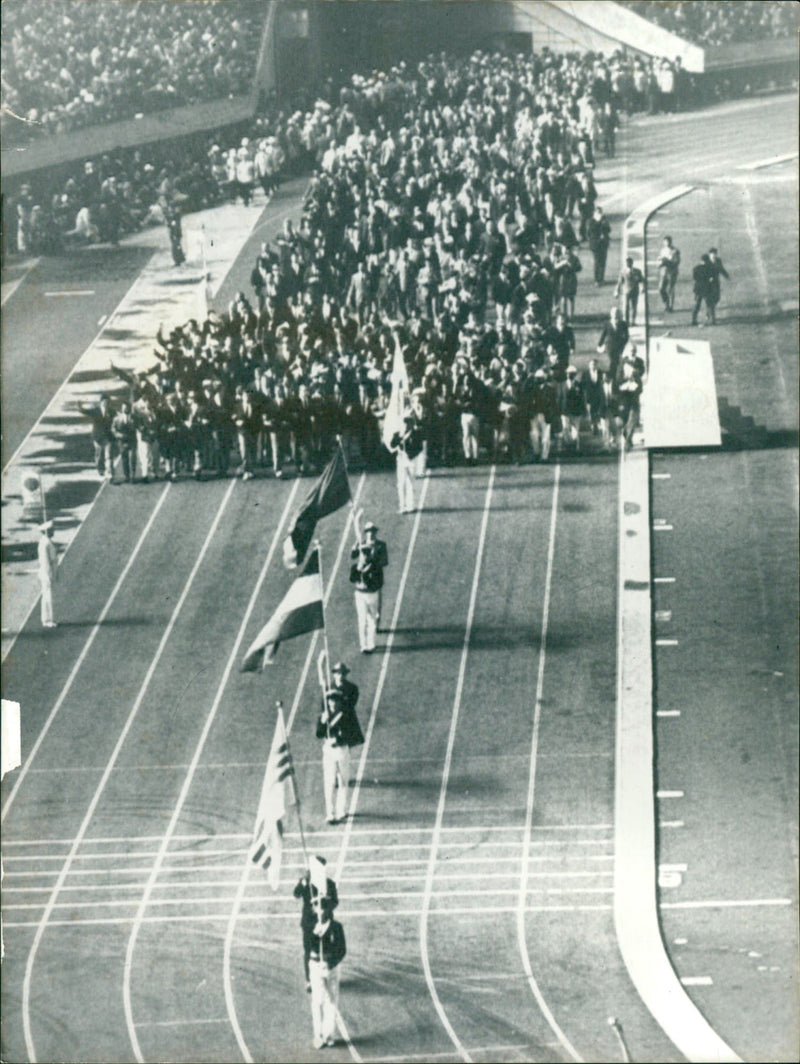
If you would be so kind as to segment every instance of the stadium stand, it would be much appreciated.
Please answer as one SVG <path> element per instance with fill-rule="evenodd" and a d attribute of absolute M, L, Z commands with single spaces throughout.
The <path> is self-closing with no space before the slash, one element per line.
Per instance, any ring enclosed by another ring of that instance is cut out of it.
<path fill-rule="evenodd" d="M 180 2 L 117 3 L 112 0 L 52 0 L 45 6 L 35 0 L 11 0 L 3 5 L 2 82 L 4 109 L 3 135 L 5 145 L 162 110 L 188 103 L 236 96 L 248 92 L 259 45 L 263 10 L 261 6 L 229 0 L 214 3 Z"/>
<path fill-rule="evenodd" d="M 759 0 L 739 0 L 735 3 L 711 3 L 686 0 L 667 3 L 656 3 L 651 0 L 619 0 L 622 4 L 647 19 L 693 43 L 706 47 L 712 47 L 736 43 L 794 36 L 798 27 L 797 5 L 791 0 L 773 0 L 767 4 Z"/>

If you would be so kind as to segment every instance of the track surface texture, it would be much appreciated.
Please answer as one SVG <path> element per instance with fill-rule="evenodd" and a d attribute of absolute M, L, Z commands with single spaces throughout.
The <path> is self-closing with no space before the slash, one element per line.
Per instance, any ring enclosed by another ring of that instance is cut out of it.
<path fill-rule="evenodd" d="M 354 759 L 349 818 L 336 828 L 325 825 L 319 744 L 315 738 L 317 634 L 284 644 L 272 669 L 254 676 L 237 670 L 243 651 L 292 581 L 281 562 L 281 541 L 309 481 L 161 483 L 102 491 L 60 566 L 57 631 L 44 632 L 35 611 L 17 637 L 4 664 L 4 696 L 22 703 L 23 763 L 47 726 L 22 782 L 17 770 L 3 781 L 3 1061 L 298 1061 L 316 1059 L 302 971 L 299 910 L 290 893 L 303 864 L 296 815 L 289 813 L 281 887 L 274 894 L 247 855 L 278 699 L 284 701 L 309 848 L 326 857 L 337 879 L 348 946 L 341 986 L 342 1031 L 331 1060 L 611 1062 L 624 1058 L 611 1016 L 619 1018 L 632 1061 L 683 1060 L 641 1002 L 617 948 L 613 914 L 618 462 L 615 456 L 439 471 L 417 485 L 419 512 L 399 517 L 392 475 L 350 473 L 351 489 L 390 545 L 381 645 L 372 657 L 360 657 L 347 569 L 353 536 L 346 509 L 321 524 L 330 653 L 351 663 L 366 741 Z M 617 158 L 599 164 L 600 198 L 616 225 L 641 201 L 682 182 L 697 188 L 650 219 L 649 248 L 667 231 L 684 253 L 676 310 L 663 325 L 651 291 L 651 331 L 711 340 L 724 434 L 719 452 L 652 454 L 651 465 L 655 599 L 659 903 L 665 946 L 688 992 L 717 1032 L 745 1060 L 797 1060 L 797 163 L 741 169 L 796 150 L 796 98 L 785 96 L 725 104 L 703 113 L 633 119 L 620 134 Z M 62 378 L 135 275 L 140 250 L 121 249 L 117 274 L 82 259 L 80 283 L 93 291 L 90 328 L 72 302 L 61 321 L 63 366 L 44 356 L 39 301 L 55 267 L 44 262 L 27 274 L 4 308 L 4 374 L 37 382 L 3 446 L 12 453 Z M 729 270 L 715 328 L 691 328 L 690 267 L 714 244 Z M 578 296 L 579 366 L 591 355 L 612 295 L 585 282 Z M 247 283 L 258 227 L 216 297 L 221 305 Z M 620 264 L 615 239 L 608 275 Z"/>

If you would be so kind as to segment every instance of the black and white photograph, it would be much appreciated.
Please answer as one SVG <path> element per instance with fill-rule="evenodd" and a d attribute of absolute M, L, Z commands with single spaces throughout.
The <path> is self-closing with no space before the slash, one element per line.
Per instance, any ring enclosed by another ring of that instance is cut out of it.
<path fill-rule="evenodd" d="M 461 1064 L 729 1064 L 800 1061 L 799 815 L 800 714 L 799 1 L 762 0 L 5 0 L 0 3 L 2 600 L 0 1060 L 5 1064 Z"/>

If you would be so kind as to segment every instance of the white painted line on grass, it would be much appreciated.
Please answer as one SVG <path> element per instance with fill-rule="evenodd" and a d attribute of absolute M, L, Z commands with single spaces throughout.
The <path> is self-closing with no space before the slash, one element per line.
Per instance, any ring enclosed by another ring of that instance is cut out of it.
<path fill-rule="evenodd" d="M 656 519 L 653 526 L 655 532 L 673 531 L 673 525 L 669 524 L 664 521 Z"/>
<path fill-rule="evenodd" d="M 672 617 L 672 610 L 656 610 L 654 615 L 656 622 L 667 622 L 671 621 Z"/>
<path fill-rule="evenodd" d="M 581 1058 L 561 1028 L 546 1001 L 533 973 L 528 948 L 525 924 L 526 904 L 529 893 L 528 880 L 529 876 L 531 836 L 535 798 L 535 788 L 539 735 L 541 719 L 549 617 L 557 521 L 561 465 L 557 462 L 554 476 L 542 612 L 540 648 L 534 704 L 529 775 L 520 883 L 516 916 L 518 945 L 523 966 L 531 991 L 540 1010 L 562 1046 L 574 1061 L 580 1062 Z"/>
<path fill-rule="evenodd" d="M 684 792 L 681 790 L 657 790 L 657 798 L 662 799 L 675 799 L 684 797 Z"/>
<path fill-rule="evenodd" d="M 681 978 L 681 983 L 685 986 L 708 986 L 713 985 L 713 981 L 711 977 L 707 976 L 686 976 Z"/>
<path fill-rule="evenodd" d="M 668 584 L 677 582 L 675 577 L 654 577 L 653 582 L 657 584 Z"/>
<path fill-rule="evenodd" d="M 463 644 L 449 731 L 433 834 L 431 839 L 429 860 L 423 897 L 419 936 L 421 958 L 427 986 L 436 1011 L 457 1052 L 466 1063 L 472 1061 L 451 1024 L 437 992 L 431 969 L 428 945 L 428 926 L 431 900 L 448 784 L 466 671 L 466 667 L 477 599 L 477 594 L 482 565 L 493 487 L 497 468 L 492 465 L 485 498 Z"/>
<path fill-rule="evenodd" d="M 35 1064 L 36 1056 L 32 1033 L 30 1009 L 30 991 L 34 961 L 51 913 L 56 906 L 58 895 L 69 872 L 72 861 L 88 828 L 115 763 L 140 707 L 173 629 L 209 547 L 227 505 L 236 482 L 232 481 L 219 506 L 187 581 L 175 606 L 133 705 L 75 838 L 65 859 L 63 867 L 46 906 L 28 955 L 23 983 L 22 998 L 23 1024 L 26 1047 L 31 1064 Z M 169 484 L 160 497 L 159 506 L 166 495 Z"/>
<path fill-rule="evenodd" d="M 658 823 L 660 828 L 681 828 L 685 825 L 683 820 L 662 820 Z"/>
<path fill-rule="evenodd" d="M 664 480 L 671 479 L 671 473 L 651 473 L 651 480 Z"/>
<path fill-rule="evenodd" d="M 152 513 L 138 539 L 129 559 L 117 580 L 96 623 L 93 627 L 51 711 L 26 760 L 3 807 L 0 822 L 4 821 L 52 723 L 66 698 L 79 671 L 127 576 L 130 571 L 168 493 L 171 485 L 167 484 L 161 494 Z M 69 840 L 70 846 L 73 840 Z"/>
<path fill-rule="evenodd" d="M 656 710 L 656 717 L 667 718 L 676 718 L 681 716 L 681 711 L 677 710 Z"/>
<path fill-rule="evenodd" d="M 660 638 L 655 640 L 655 645 L 663 647 L 670 646 L 678 646 L 680 642 L 676 639 L 672 639 Z"/>

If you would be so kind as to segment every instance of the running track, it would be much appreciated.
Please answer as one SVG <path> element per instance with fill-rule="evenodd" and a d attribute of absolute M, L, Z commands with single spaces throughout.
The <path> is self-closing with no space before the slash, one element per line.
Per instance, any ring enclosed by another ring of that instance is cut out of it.
<path fill-rule="evenodd" d="M 328 829 L 322 821 L 319 755 L 312 728 L 316 707 L 312 637 L 283 646 L 274 670 L 255 678 L 236 671 L 241 650 L 288 584 L 280 563 L 280 540 L 303 485 L 270 482 L 189 484 L 104 493 L 61 568 L 67 622 L 47 641 L 34 621 L 23 632 L 6 663 L 6 691 L 22 694 L 26 752 L 52 721 L 23 780 L 3 783 L 4 881 L 3 1055 L 6 1060 L 301 1060 L 312 1056 L 295 905 L 287 895 L 301 861 L 297 837 L 289 837 L 283 888 L 275 896 L 247 866 L 246 849 L 271 732 L 271 708 L 278 697 L 287 705 L 304 821 L 313 846 L 337 869 L 350 951 L 341 994 L 348 1042 L 332 1052 L 336 1059 L 609 1060 L 621 1053 L 606 1017 L 620 1015 L 635 1060 L 676 1060 L 675 1051 L 642 1007 L 616 952 L 611 911 L 617 469 L 614 461 L 451 472 L 425 482 L 421 513 L 398 520 L 390 476 L 351 477 L 352 488 L 388 537 L 392 557 L 386 601 L 393 619 L 383 654 L 353 661 L 355 620 L 344 570 L 351 538 L 344 512 L 325 520 L 323 542 L 332 655 L 350 658 L 362 692 L 361 717 L 367 736 L 346 828 Z M 793 101 L 761 101 L 773 119 L 754 128 L 745 147 L 737 134 L 751 101 L 705 116 L 643 121 L 620 148 L 626 159 L 600 168 L 619 207 L 694 176 L 716 177 L 774 154 Z M 734 1017 L 751 1039 L 752 1018 Z M 581 339 L 587 354 L 595 325 Z"/>

